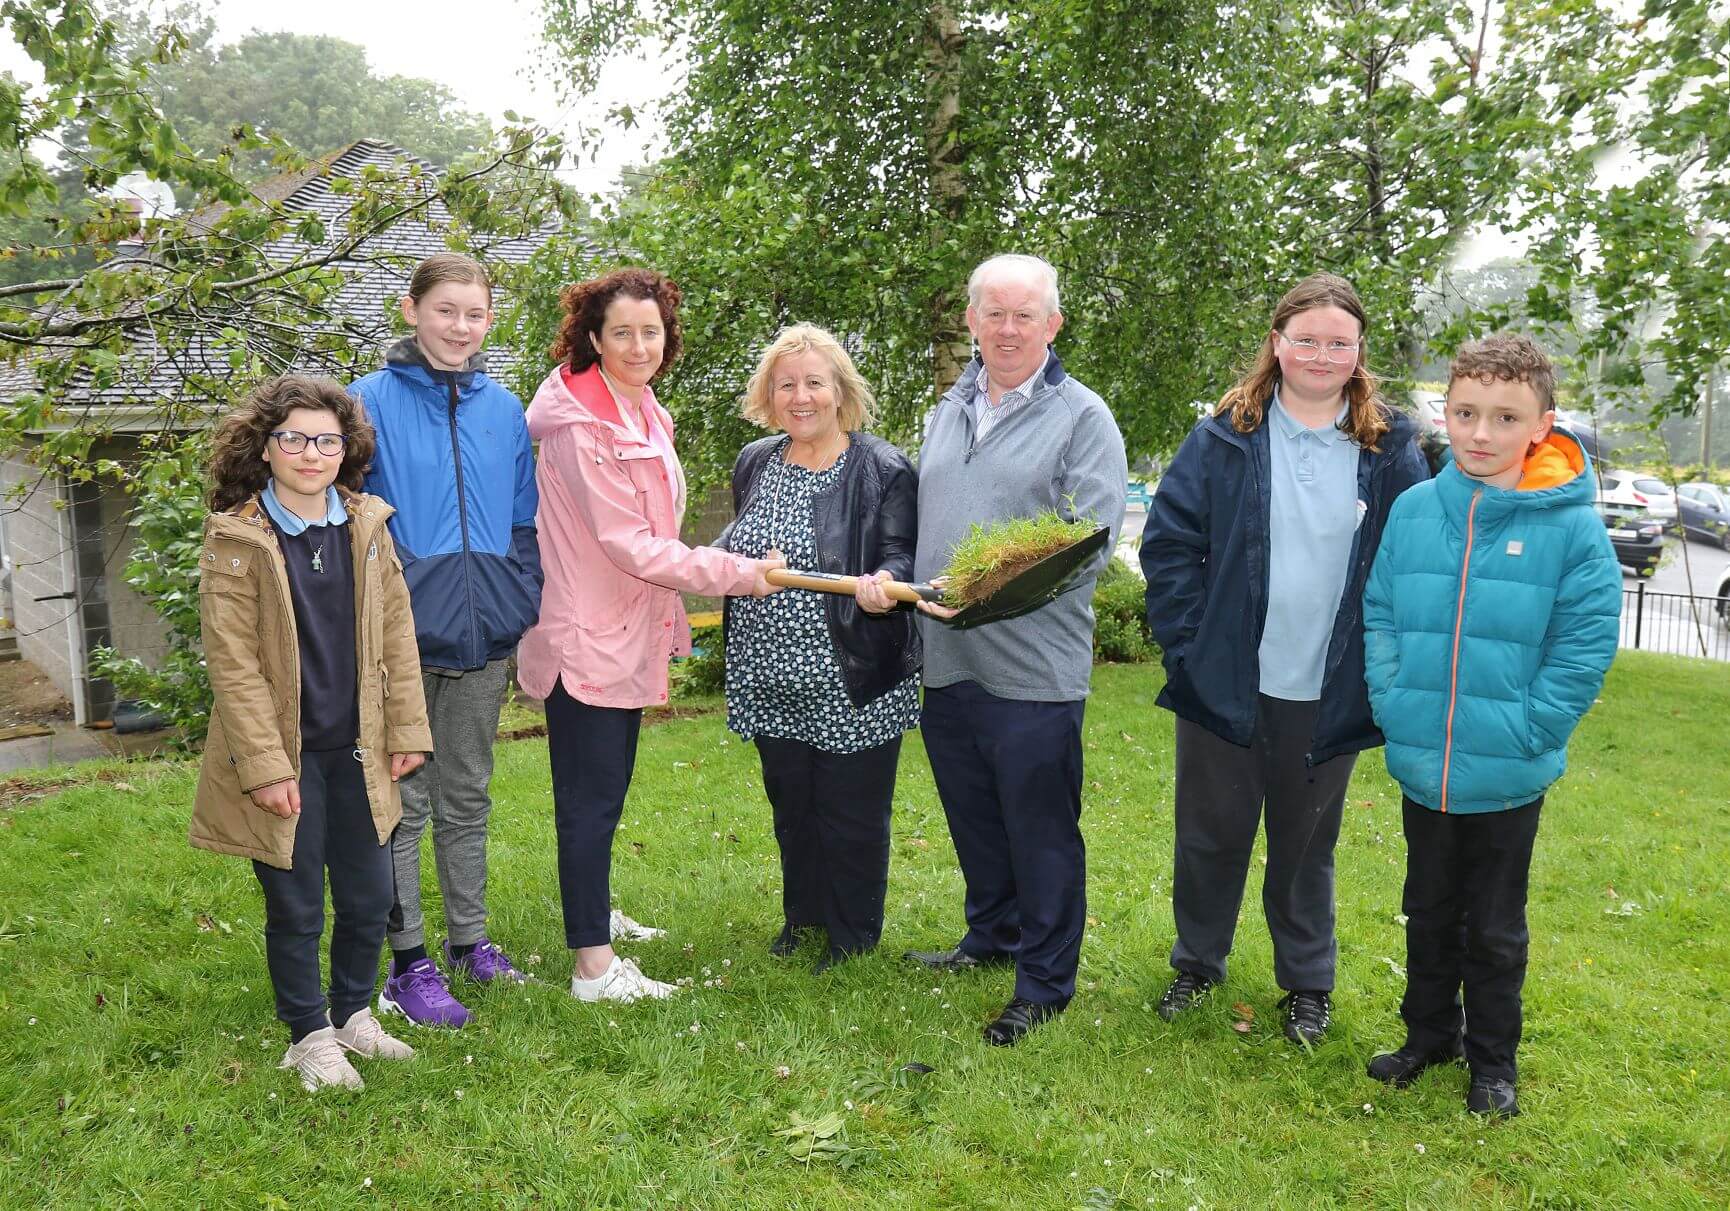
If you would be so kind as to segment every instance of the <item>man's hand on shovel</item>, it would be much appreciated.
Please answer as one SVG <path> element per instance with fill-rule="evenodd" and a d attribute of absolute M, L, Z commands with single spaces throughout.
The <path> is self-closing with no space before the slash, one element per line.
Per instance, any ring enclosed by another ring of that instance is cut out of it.
<path fill-rule="evenodd" d="M 931 602 L 921 601 L 915 606 L 918 610 L 932 617 L 945 621 L 954 618 L 960 611 Z M 941 588 L 947 582 L 947 577 L 937 577 L 930 582 L 933 587 Z"/>

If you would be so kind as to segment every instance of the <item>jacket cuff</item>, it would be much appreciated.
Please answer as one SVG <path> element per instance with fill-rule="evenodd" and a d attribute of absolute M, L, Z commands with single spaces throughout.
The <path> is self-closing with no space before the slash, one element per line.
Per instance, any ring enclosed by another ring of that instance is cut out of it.
<path fill-rule="evenodd" d="M 274 747 L 256 756 L 232 759 L 243 791 L 249 793 L 259 788 L 296 777 L 294 769 L 281 747 Z"/>
<path fill-rule="evenodd" d="M 428 724 L 421 723 L 386 727 L 385 745 L 387 753 L 433 753 L 433 743 Z"/>

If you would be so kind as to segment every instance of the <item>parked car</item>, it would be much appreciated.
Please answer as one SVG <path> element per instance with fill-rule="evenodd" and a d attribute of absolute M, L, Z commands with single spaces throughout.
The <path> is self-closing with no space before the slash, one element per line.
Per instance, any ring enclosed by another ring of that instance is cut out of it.
<path fill-rule="evenodd" d="M 1663 526 L 1645 513 L 1641 507 L 1600 501 L 1596 507 L 1605 524 L 1619 563 L 1641 577 L 1650 577 L 1658 567 L 1663 551 Z"/>
<path fill-rule="evenodd" d="M 1680 486 L 1676 493 L 1679 519 L 1685 535 L 1702 538 L 1730 550 L 1730 492 L 1710 483 L 1697 481 Z"/>
<path fill-rule="evenodd" d="M 1673 525 L 1677 518 L 1677 505 L 1675 496 L 1668 484 L 1653 476 L 1633 471 L 1605 469 L 1600 472 L 1600 501 L 1640 508 L 1662 523 Z"/>

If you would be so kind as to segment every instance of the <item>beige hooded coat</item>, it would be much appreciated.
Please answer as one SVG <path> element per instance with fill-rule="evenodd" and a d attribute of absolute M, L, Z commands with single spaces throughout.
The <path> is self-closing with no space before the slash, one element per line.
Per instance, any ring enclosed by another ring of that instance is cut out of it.
<path fill-rule="evenodd" d="M 256 497 L 232 511 L 209 515 L 205 524 L 199 587 L 204 651 L 214 702 L 189 835 L 194 846 L 253 859 L 289 870 L 298 816 L 284 819 L 252 803 L 249 791 L 300 775 L 300 673 L 296 623 L 281 547 Z M 390 753 L 432 752 L 408 590 L 385 521 L 395 511 L 378 497 L 342 493 L 352 545 L 360 731 L 356 747 L 380 844 L 386 844 L 402 814 L 399 792 L 390 775 Z"/>

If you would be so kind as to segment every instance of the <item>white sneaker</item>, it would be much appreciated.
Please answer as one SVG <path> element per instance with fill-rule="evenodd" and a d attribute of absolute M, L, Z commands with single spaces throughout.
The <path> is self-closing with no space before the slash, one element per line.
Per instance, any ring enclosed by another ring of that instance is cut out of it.
<path fill-rule="evenodd" d="M 289 1046 L 278 1068 L 296 1070 L 305 1089 L 311 1093 L 327 1087 L 340 1087 L 355 1090 L 364 1088 L 363 1080 L 344 1055 L 333 1027 L 327 1025 Z"/>
<path fill-rule="evenodd" d="M 615 955 L 608 969 L 600 976 L 593 979 L 584 979 L 574 974 L 571 981 L 571 995 L 583 1002 L 612 1001 L 629 1003 L 643 998 L 664 999 L 678 992 L 677 986 L 648 978 L 640 971 L 635 962 Z"/>
<path fill-rule="evenodd" d="M 334 1038 L 341 1047 L 363 1057 L 396 1060 L 414 1059 L 415 1053 L 410 1046 L 387 1033 L 374 1016 L 370 1008 L 364 1008 L 351 1015 L 345 1025 L 334 1029 Z"/>
<path fill-rule="evenodd" d="M 666 937 L 666 930 L 641 924 L 628 916 L 620 910 L 612 909 L 609 920 L 610 940 L 615 941 L 625 940 L 644 941 Z"/>

